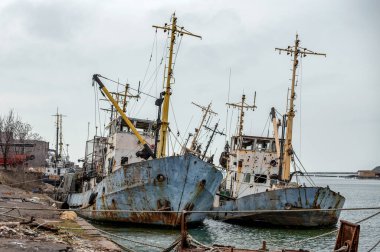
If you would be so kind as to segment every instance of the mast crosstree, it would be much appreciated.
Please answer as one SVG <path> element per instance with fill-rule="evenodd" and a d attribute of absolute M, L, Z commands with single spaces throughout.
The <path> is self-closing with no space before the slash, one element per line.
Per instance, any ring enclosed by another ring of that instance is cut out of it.
<path fill-rule="evenodd" d="M 290 179 L 290 163 L 293 153 L 292 142 L 292 138 L 293 120 L 295 116 L 294 104 L 295 94 L 296 70 L 298 66 L 298 57 L 305 57 L 308 55 L 327 56 L 323 53 L 317 53 L 310 50 L 306 48 L 300 47 L 300 41 L 297 33 L 294 46 L 289 46 L 285 49 L 277 48 L 274 49 L 280 53 L 285 52 L 289 55 L 293 56 L 292 80 L 291 85 L 290 101 L 289 108 L 287 112 L 286 129 L 286 138 L 285 140 L 283 164 L 280 168 L 282 169 L 281 179 L 287 181 Z"/>
<path fill-rule="evenodd" d="M 195 129 L 195 133 L 191 144 L 190 149 L 192 151 L 196 151 L 197 147 L 197 141 L 202 127 L 208 115 L 210 119 L 211 114 L 216 115 L 218 114 L 212 110 L 211 111 L 211 107 L 212 103 L 208 103 L 210 104 L 206 107 L 192 102 L 192 104 L 202 109 L 203 115 L 199 127 Z"/>
<path fill-rule="evenodd" d="M 245 94 L 242 95 L 242 99 L 241 102 L 237 103 L 226 103 L 227 106 L 235 108 L 238 108 L 240 112 L 239 121 L 239 128 L 238 135 L 240 138 L 243 134 L 244 115 L 244 109 L 248 110 L 251 109 L 254 111 L 257 107 L 255 104 L 256 102 L 256 93 L 255 91 L 254 98 L 254 104 L 252 105 L 250 105 L 245 102 L 246 98 Z"/>

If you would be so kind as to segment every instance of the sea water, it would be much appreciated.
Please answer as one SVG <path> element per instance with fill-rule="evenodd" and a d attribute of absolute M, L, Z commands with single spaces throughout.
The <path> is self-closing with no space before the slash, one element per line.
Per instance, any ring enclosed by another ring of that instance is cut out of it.
<path fill-rule="evenodd" d="M 294 243 L 332 231 L 335 228 L 326 228 L 310 229 L 247 227 L 206 219 L 204 225 L 188 230 L 191 236 L 200 242 L 207 245 L 218 244 L 230 245 L 240 248 L 247 248 L 256 249 L 261 248 L 262 242 L 265 240 L 269 249 L 280 249 L 284 248 L 305 249 L 312 251 L 333 251 L 336 237 L 336 232 L 329 235 L 299 243 L 295 245 Z M 380 207 L 380 180 L 369 180 L 328 177 L 310 177 L 317 186 L 328 186 L 336 192 L 338 192 L 346 198 L 344 208 Z M 167 247 L 180 236 L 180 231 L 175 229 L 142 228 L 95 225 L 97 227 L 109 232 L 126 238 L 130 240 L 137 241 L 143 243 L 139 244 L 123 239 L 112 237 L 112 239 L 121 244 L 136 251 L 160 251 L 160 249 L 143 245 L 144 244 L 150 244 L 160 247 Z M 359 251 L 367 251 L 380 240 L 380 214 L 361 223 L 360 232 Z M 361 210 L 359 211 L 342 211 L 339 218 L 352 222 L 356 222 L 380 211 L 380 210 Z M 308 184 L 304 178 L 300 177 L 300 182 Z M 380 251 L 380 243 L 377 248 L 371 251 Z"/>

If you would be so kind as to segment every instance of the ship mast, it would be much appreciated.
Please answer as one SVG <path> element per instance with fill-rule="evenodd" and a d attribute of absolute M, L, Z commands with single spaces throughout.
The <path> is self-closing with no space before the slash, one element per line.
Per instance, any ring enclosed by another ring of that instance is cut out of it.
<path fill-rule="evenodd" d="M 224 136 L 222 135 L 226 135 L 221 131 L 219 131 L 217 130 L 219 123 L 220 122 L 216 123 L 214 129 L 211 128 L 207 126 L 203 126 L 208 130 L 212 132 L 212 133 L 208 142 L 205 148 L 204 153 L 202 157 L 202 159 L 203 161 L 206 156 L 208 149 L 210 146 L 210 145 L 213 140 L 215 134 L 218 134 Z M 210 157 L 211 161 L 213 159 L 213 155 L 211 156 Z"/>
<path fill-rule="evenodd" d="M 245 101 L 246 97 L 245 94 L 242 95 L 242 99 L 240 103 L 226 103 L 229 107 L 238 108 L 240 111 L 239 124 L 238 137 L 241 138 L 243 134 L 244 115 L 244 109 L 248 110 L 251 109 L 254 111 L 257 107 L 255 104 L 256 100 L 256 93 L 255 91 L 254 98 L 254 104 L 252 105 L 248 105 Z M 241 147 L 240 145 L 239 148 Z"/>
<path fill-rule="evenodd" d="M 63 114 L 59 114 L 58 109 L 57 107 L 57 112 L 55 115 L 51 115 L 55 117 L 56 117 L 56 142 L 55 149 L 56 155 L 55 159 L 57 160 L 61 158 L 62 157 L 63 145 L 63 135 L 62 120 Z"/>
<path fill-rule="evenodd" d="M 59 121 L 60 135 L 59 150 L 59 155 L 62 159 L 63 143 L 63 139 L 62 124 L 62 113 L 59 117 Z"/>
<path fill-rule="evenodd" d="M 166 154 L 166 149 L 168 134 L 168 127 L 169 123 L 168 119 L 169 113 L 169 106 L 171 91 L 171 83 L 173 75 L 173 62 L 174 46 L 177 33 L 181 36 L 188 35 L 200 38 L 202 37 L 197 35 L 190 33 L 192 32 L 185 31 L 183 27 L 177 27 L 177 18 L 174 13 L 172 17 L 172 22 L 171 26 L 167 24 L 163 26 L 157 26 L 153 25 L 154 28 L 159 29 L 163 29 L 164 32 L 169 31 L 171 32 L 170 38 L 169 57 L 168 67 L 166 79 L 166 85 L 164 93 L 164 99 L 163 104 L 161 121 L 160 130 L 159 134 L 160 138 L 159 144 L 157 150 L 157 158 L 164 157 Z"/>
<path fill-rule="evenodd" d="M 281 52 L 285 52 L 289 55 L 293 56 L 293 60 L 292 77 L 289 110 L 287 111 L 286 128 L 286 136 L 284 150 L 284 155 L 282 169 L 281 179 L 287 181 L 290 179 L 290 163 L 293 153 L 292 142 L 292 138 L 293 120 L 295 116 L 294 104 L 295 96 L 296 71 L 298 64 L 298 57 L 306 57 L 306 55 L 313 55 L 326 56 L 326 54 L 321 53 L 317 53 L 307 49 L 308 48 L 303 48 L 299 46 L 300 41 L 297 33 L 296 35 L 295 44 L 293 47 L 289 46 L 285 49 L 275 48 L 281 55 Z"/>
<path fill-rule="evenodd" d="M 128 102 L 127 98 L 133 98 L 138 99 L 140 98 L 139 94 L 135 95 L 133 95 L 129 92 L 130 86 L 128 83 L 124 85 L 126 86 L 125 87 L 124 92 L 109 92 L 113 95 L 116 95 L 116 102 L 122 106 L 122 109 L 123 113 L 126 113 L 126 109 L 129 101 Z M 117 111 L 114 112 L 117 114 Z M 109 111 L 108 109 L 107 111 Z M 113 109 L 113 106 L 112 107 Z"/>
<path fill-rule="evenodd" d="M 212 114 L 217 115 L 217 113 L 211 110 L 211 107 L 212 103 L 211 103 L 206 107 L 200 105 L 193 102 L 192 103 L 192 104 L 202 109 L 203 115 L 199 127 L 195 129 L 195 132 L 190 148 L 191 151 L 195 151 L 197 147 L 197 141 L 202 127 L 208 115 L 210 115 L 211 117 Z"/>
<path fill-rule="evenodd" d="M 56 157 L 55 155 L 55 160 L 58 160 L 58 154 L 59 138 L 59 119 L 60 115 L 58 113 L 58 109 L 57 107 L 57 111 L 56 115 L 52 115 L 56 117 L 56 138 L 55 153 Z"/>

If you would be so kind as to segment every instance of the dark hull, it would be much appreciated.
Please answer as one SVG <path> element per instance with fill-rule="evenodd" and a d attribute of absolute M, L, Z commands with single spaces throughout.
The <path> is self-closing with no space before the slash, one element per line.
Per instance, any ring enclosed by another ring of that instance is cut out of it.
<path fill-rule="evenodd" d="M 81 193 L 70 194 L 67 202 L 71 208 L 80 208 L 79 214 L 84 217 L 95 221 L 132 223 L 152 225 L 159 225 L 176 226 L 180 225 L 181 211 L 186 210 L 194 210 L 203 211 L 211 209 L 214 196 L 222 178 L 222 174 L 211 164 L 205 162 L 193 155 L 187 154 L 183 156 L 175 156 L 131 164 L 116 171 L 104 179 L 91 190 Z M 189 223 L 202 222 L 206 215 L 202 213 L 189 214 L 187 219 Z M 151 213 L 141 211 L 159 211 Z"/>
<path fill-rule="evenodd" d="M 301 187 L 297 188 L 286 188 L 249 195 L 233 200 L 225 201 L 223 206 L 213 209 L 222 212 L 213 215 L 213 218 L 229 222 L 248 225 L 283 226 L 306 227 L 332 226 L 336 224 L 340 215 L 340 211 L 295 211 L 293 210 L 312 209 L 334 209 L 343 207 L 345 198 L 339 194 L 334 192 L 328 188 L 314 187 Z M 223 213 L 223 211 L 253 211 L 256 210 L 289 210 L 289 211 L 246 213 Z"/>

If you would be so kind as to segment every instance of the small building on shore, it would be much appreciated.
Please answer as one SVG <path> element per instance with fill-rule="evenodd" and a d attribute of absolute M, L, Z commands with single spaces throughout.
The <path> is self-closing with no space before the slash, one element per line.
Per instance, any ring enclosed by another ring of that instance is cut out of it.
<path fill-rule="evenodd" d="M 380 180 L 380 168 L 379 166 L 377 167 L 372 170 L 358 170 L 357 175 L 358 178 L 379 178 Z"/>
<path fill-rule="evenodd" d="M 24 140 L 14 139 L 12 133 L 10 140 L 4 143 L 0 141 L 0 166 L 8 165 L 9 167 L 22 165 L 27 168 L 32 167 L 46 167 L 46 160 L 48 157 L 49 146 L 49 142 L 44 141 L 40 140 L 32 140 L 26 139 Z M 3 151 L 7 148 L 7 152 Z M 6 152 L 6 157 L 3 156 Z M 6 139 L 2 137 L 0 139 Z"/>

